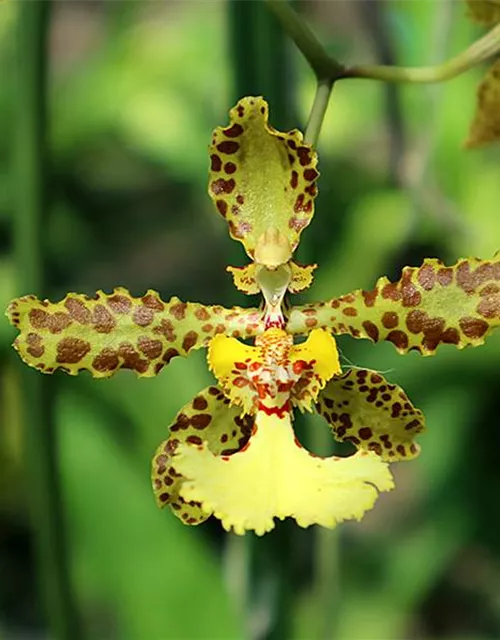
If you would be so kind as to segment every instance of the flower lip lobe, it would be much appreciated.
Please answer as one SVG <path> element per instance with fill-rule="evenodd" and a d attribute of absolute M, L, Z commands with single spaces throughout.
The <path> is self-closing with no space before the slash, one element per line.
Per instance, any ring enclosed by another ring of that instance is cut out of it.
<path fill-rule="evenodd" d="M 250 529 L 260 535 L 274 528 L 274 518 L 293 517 L 303 527 L 315 524 L 331 527 L 346 519 L 358 519 L 373 506 L 379 491 L 387 491 L 393 487 L 392 477 L 385 463 L 373 452 L 363 451 L 350 458 L 334 458 L 321 459 L 307 452 L 294 437 L 291 420 L 292 403 L 307 409 L 326 382 L 340 371 L 335 343 L 330 334 L 323 330 L 314 330 L 304 344 L 294 345 L 291 337 L 284 330 L 272 328 L 257 338 L 253 347 L 224 336 L 216 336 L 210 345 L 209 362 L 231 403 L 255 414 L 255 424 L 249 441 L 229 455 L 213 453 L 204 441 L 191 436 L 176 448 L 172 462 L 173 468 L 184 478 L 178 492 L 186 502 L 193 501 L 201 504 L 205 514 L 212 513 L 221 520 L 225 529 L 241 534 Z M 366 441 L 372 434 L 366 428 L 361 434 Z"/>
<path fill-rule="evenodd" d="M 373 507 L 379 492 L 393 489 L 393 480 L 387 465 L 374 453 L 361 452 L 348 458 L 319 458 L 310 454 L 297 443 L 293 433 L 289 413 L 285 419 L 258 411 L 255 431 L 245 449 L 227 457 L 214 456 L 204 445 L 196 447 L 181 445 L 174 456 L 173 465 L 186 478 L 179 491 L 185 500 L 194 500 L 201 503 L 206 512 L 212 513 L 221 520 L 224 528 L 239 534 L 251 529 L 259 536 L 274 528 L 274 518 L 293 517 L 302 528 L 316 523 L 331 528 L 348 519 L 360 519 L 367 510 Z"/>

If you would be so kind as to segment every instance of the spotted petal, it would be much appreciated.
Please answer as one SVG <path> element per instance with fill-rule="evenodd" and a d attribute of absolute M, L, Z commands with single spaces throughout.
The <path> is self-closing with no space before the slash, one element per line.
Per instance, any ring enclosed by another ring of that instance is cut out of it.
<path fill-rule="evenodd" d="M 330 381 L 324 390 L 320 393 L 316 407 L 318 411 L 331 425 L 334 435 L 338 440 L 352 442 L 358 449 L 373 451 L 384 460 L 393 461 L 412 458 L 418 455 L 420 448 L 414 441 L 415 436 L 425 430 L 425 419 L 421 411 L 413 406 L 404 392 L 399 386 L 390 383 L 378 372 L 362 369 L 351 369 L 343 375 Z"/>
<path fill-rule="evenodd" d="M 469 137 L 466 143 L 467 148 L 476 147 L 489 143 L 500 141 L 500 60 L 498 60 L 488 71 L 479 86 L 477 92 L 477 103 L 474 118 L 470 128 Z M 498 21 L 500 21 L 500 4 L 497 5 L 498 17 Z"/>
<path fill-rule="evenodd" d="M 230 112 L 230 123 L 228 127 L 215 129 L 210 150 L 211 166 L 209 180 L 209 193 L 219 213 L 227 220 L 231 236 L 243 244 L 248 255 L 256 261 L 271 268 L 287 262 L 298 244 L 301 232 L 311 221 L 317 189 L 315 182 L 319 174 L 316 168 L 317 156 L 312 147 L 304 142 L 302 134 L 297 130 L 281 133 L 268 124 L 268 104 L 260 97 L 242 98 Z"/>
<path fill-rule="evenodd" d="M 475 21 L 487 27 L 492 26 L 499 22 L 500 22 L 500 0 L 467 0 L 469 10 L 468 11 L 468 15 Z"/>
<path fill-rule="evenodd" d="M 199 524 L 208 518 L 210 514 L 203 510 L 200 503 L 184 500 L 179 494 L 184 478 L 172 465 L 172 457 L 180 443 L 199 444 L 203 442 L 214 455 L 229 455 L 241 449 L 247 442 L 253 426 L 253 418 L 241 415 L 241 409 L 228 406 L 229 402 L 219 387 L 211 386 L 202 391 L 176 415 L 174 422 L 169 427 L 170 437 L 159 445 L 152 460 L 152 484 L 155 497 L 159 507 L 170 506 L 176 515 L 187 524 Z"/>
<path fill-rule="evenodd" d="M 293 308 L 290 314 L 287 330 L 295 334 L 306 334 L 312 326 L 329 328 L 336 334 L 349 334 L 357 338 L 368 338 L 375 342 L 384 340 L 392 342 L 401 354 L 415 349 L 424 355 L 433 355 L 440 344 L 452 344 L 459 348 L 482 345 L 489 332 L 500 324 L 500 255 L 491 260 L 482 260 L 475 258 L 461 260 L 448 268 L 436 259 L 427 259 L 420 268 L 405 267 L 400 281 L 392 283 L 385 277 L 380 279 L 372 291 L 358 291 L 326 302 L 309 304 Z"/>
<path fill-rule="evenodd" d="M 176 297 L 164 303 L 156 292 L 149 290 L 144 296 L 135 298 L 125 288 L 117 288 L 111 295 L 100 291 L 92 298 L 84 295 L 71 293 L 59 302 L 40 301 L 33 295 L 13 300 L 6 311 L 10 321 L 20 332 L 13 345 L 26 363 L 48 374 L 59 368 L 72 375 L 86 369 L 96 378 L 112 376 L 118 369 L 132 369 L 141 377 L 153 377 L 175 356 L 185 356 L 193 349 L 204 347 L 217 334 L 253 336 L 262 331 L 261 313 L 256 309 L 227 308 L 182 302 Z"/>
<path fill-rule="evenodd" d="M 180 445 L 173 461 L 176 470 L 186 476 L 179 493 L 187 501 L 200 502 L 205 512 L 212 513 L 221 520 L 224 528 L 241 535 L 247 530 L 252 530 L 261 535 L 274 528 L 274 517 L 282 519 L 292 516 L 302 528 L 316 523 L 332 529 L 337 523 L 350 519 L 360 520 L 366 511 L 372 508 L 380 492 L 393 489 L 393 480 L 387 465 L 374 453 L 363 451 L 348 458 L 320 458 L 309 453 L 295 439 L 288 414 L 283 418 L 258 412 L 254 432 L 246 446 L 240 451 L 230 456 L 214 456 L 207 445 Z"/>
<path fill-rule="evenodd" d="M 254 409 L 256 394 L 252 387 L 247 373 L 260 365 L 260 350 L 256 347 L 247 345 L 236 339 L 221 335 L 214 338 L 209 345 L 208 356 L 209 367 L 219 382 L 230 402 L 242 406 L 245 413 L 251 413 Z"/>

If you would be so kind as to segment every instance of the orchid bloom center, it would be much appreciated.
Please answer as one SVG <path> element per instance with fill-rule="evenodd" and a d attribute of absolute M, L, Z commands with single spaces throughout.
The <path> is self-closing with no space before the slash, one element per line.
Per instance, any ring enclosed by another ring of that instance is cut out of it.
<path fill-rule="evenodd" d="M 255 346 L 248 346 L 233 338 L 216 336 L 209 347 L 209 363 L 231 403 L 242 406 L 245 412 L 255 414 L 255 421 L 251 437 L 242 449 L 231 455 L 214 455 L 204 441 L 201 445 L 180 444 L 173 461 L 174 468 L 185 477 L 180 493 L 184 500 L 201 504 L 204 512 L 220 518 L 224 527 L 241 534 L 250 529 L 261 535 L 274 527 L 274 518 L 294 517 L 301 526 L 316 524 L 333 527 L 342 520 L 361 517 L 373 505 L 379 491 L 392 489 L 392 477 L 386 465 L 372 452 L 361 452 L 349 458 L 334 457 L 322 459 L 305 450 L 295 436 L 292 426 L 292 405 L 308 410 L 328 380 L 341 372 L 334 338 L 326 330 L 315 329 L 304 343 L 294 346 L 293 338 L 282 329 L 270 328 L 255 340 Z"/>
<path fill-rule="evenodd" d="M 279 414 L 291 410 L 292 404 L 308 411 L 320 391 L 333 376 L 341 372 L 336 344 L 334 339 L 328 331 L 321 329 L 313 330 L 306 341 L 302 344 L 294 345 L 292 336 L 282 329 L 272 327 L 255 339 L 255 346 L 245 345 L 236 339 L 220 335 L 213 339 L 209 348 L 209 364 L 222 387 L 233 404 L 242 405 L 246 413 L 254 413 L 260 410 Z"/>

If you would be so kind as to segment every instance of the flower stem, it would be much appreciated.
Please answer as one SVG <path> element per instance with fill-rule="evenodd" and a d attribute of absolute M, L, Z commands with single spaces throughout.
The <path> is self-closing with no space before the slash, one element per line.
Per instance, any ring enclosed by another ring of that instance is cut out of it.
<path fill-rule="evenodd" d="M 366 65 L 354 66 L 346 69 L 343 75 L 344 78 L 362 78 L 382 80 L 386 82 L 405 83 L 431 83 L 440 82 L 451 79 L 472 68 L 496 54 L 500 51 L 500 23 L 461 53 L 447 61 L 436 66 L 414 67 L 402 67 L 386 65 Z"/>
<path fill-rule="evenodd" d="M 317 614 L 316 637 L 320 640 L 326 638 L 335 638 L 338 622 L 338 617 L 341 589 L 339 558 L 340 543 L 338 530 L 319 528 L 316 533 L 317 537 L 314 555 L 315 599 Z"/>
<path fill-rule="evenodd" d="M 251 637 L 251 623 L 248 606 L 251 598 L 250 587 L 251 540 L 249 536 L 239 536 L 232 534 L 228 534 L 225 539 L 224 554 L 224 575 L 228 593 L 230 594 L 237 612 L 238 617 L 243 621 L 242 625 L 245 637 Z"/>
<path fill-rule="evenodd" d="M 311 638 L 319 640 L 336 637 L 341 589 L 341 581 L 339 561 L 340 545 L 338 530 L 334 530 L 318 527 L 314 534 L 313 559 L 313 576 L 312 593 L 314 605 L 314 626 L 311 630 Z M 332 436 L 326 425 L 308 424 L 307 435 L 307 447 L 316 454 L 325 457 L 332 455 Z M 313 423 L 309 415 L 306 419 L 306 423 Z"/>
<path fill-rule="evenodd" d="M 500 49 L 500 24 L 496 26 L 461 53 L 447 61 L 436 66 L 414 67 L 402 67 L 390 65 L 358 65 L 347 68 L 337 60 L 328 54 L 309 28 L 286 0 L 264 0 L 277 17 L 283 28 L 295 43 L 306 59 L 319 80 L 328 80 L 332 81 L 348 78 L 360 78 L 380 80 L 387 82 L 402 83 L 434 83 L 451 79 L 470 69 L 498 53 Z"/>
<path fill-rule="evenodd" d="M 43 233 L 46 204 L 46 164 L 44 135 L 46 127 L 45 107 L 46 103 L 46 55 L 50 0 L 35 2 L 23 2 L 18 5 L 17 47 L 16 144 L 17 207 L 14 219 L 14 250 L 18 273 L 19 290 L 23 293 L 35 292 L 42 294 L 46 288 L 43 258 Z M 59 640 L 76 639 L 80 636 L 71 591 L 57 459 L 57 445 L 51 398 L 46 378 L 24 366 L 19 373 L 23 399 L 23 416 L 27 465 L 26 471 L 35 540 L 40 592 L 45 603 L 51 636 Z"/>
<path fill-rule="evenodd" d="M 343 75 L 345 69 L 343 65 L 327 54 L 320 42 L 309 28 L 293 8 L 287 0 L 265 0 L 268 6 L 278 19 L 286 33 L 289 35 L 308 62 L 318 79 L 328 79 L 332 80 Z"/>
<path fill-rule="evenodd" d="M 315 146 L 319 136 L 333 87 L 333 82 L 329 80 L 318 80 L 313 104 L 305 132 L 304 138 L 305 142 L 309 143 Z"/>
<path fill-rule="evenodd" d="M 290 129 L 294 124 L 291 93 L 292 75 L 289 68 L 286 46 L 286 37 L 279 23 L 266 9 L 262 2 L 244 2 L 240 0 L 231 0 L 228 5 L 230 27 L 229 31 L 231 55 L 234 60 L 234 79 L 235 99 L 250 95 L 262 95 L 270 102 L 272 121 L 277 128 Z"/>

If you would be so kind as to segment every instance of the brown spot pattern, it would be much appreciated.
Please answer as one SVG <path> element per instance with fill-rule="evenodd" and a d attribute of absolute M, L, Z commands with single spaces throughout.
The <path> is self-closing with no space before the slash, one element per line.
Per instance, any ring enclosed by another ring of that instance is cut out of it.
<path fill-rule="evenodd" d="M 382 317 L 382 323 L 385 328 L 390 329 L 397 327 L 399 322 L 398 315 L 394 312 L 385 312 Z"/>
<path fill-rule="evenodd" d="M 89 342 L 78 338 L 62 338 L 57 344 L 57 348 L 56 363 L 73 364 L 80 362 L 91 350 L 91 346 Z"/>
<path fill-rule="evenodd" d="M 156 359 L 162 354 L 163 350 L 163 344 L 161 340 L 156 339 L 152 339 L 147 336 L 140 336 L 138 339 L 138 346 L 143 355 L 150 360 Z"/>
<path fill-rule="evenodd" d="M 134 309 L 133 316 L 133 320 L 137 325 L 141 327 L 145 327 L 151 324 L 154 318 L 154 311 L 151 309 L 143 305 L 142 305 Z"/>
<path fill-rule="evenodd" d="M 96 331 L 100 333 L 110 333 L 115 328 L 116 324 L 115 320 L 113 316 L 110 312 L 105 306 L 101 304 L 97 304 L 94 309 L 92 316 L 92 322 Z"/>
<path fill-rule="evenodd" d="M 220 157 L 216 154 L 211 154 L 210 158 L 211 162 L 211 171 L 218 172 L 221 170 L 222 166 L 222 161 Z"/>
<path fill-rule="evenodd" d="M 35 358 L 40 358 L 43 354 L 45 350 L 43 344 L 43 340 L 40 335 L 33 333 L 29 333 L 26 338 L 27 346 L 27 352 Z"/>
<path fill-rule="evenodd" d="M 227 180 L 223 178 L 219 178 L 211 183 L 211 189 L 214 195 L 226 194 L 230 194 L 234 190 L 236 182 L 233 178 Z"/>
<path fill-rule="evenodd" d="M 132 302 L 128 297 L 124 295 L 117 294 L 109 297 L 107 302 L 112 311 L 117 314 L 124 314 L 129 313 L 132 307 Z"/>
<path fill-rule="evenodd" d="M 90 324 L 92 319 L 92 315 L 89 309 L 85 305 L 82 301 L 74 298 L 67 298 L 64 305 L 68 311 L 71 318 L 75 321 L 81 324 L 86 325 Z"/>
<path fill-rule="evenodd" d="M 217 145 L 217 149 L 221 152 L 225 154 L 234 154 L 238 151 L 239 147 L 240 146 L 238 142 L 230 141 L 223 141 Z"/>

